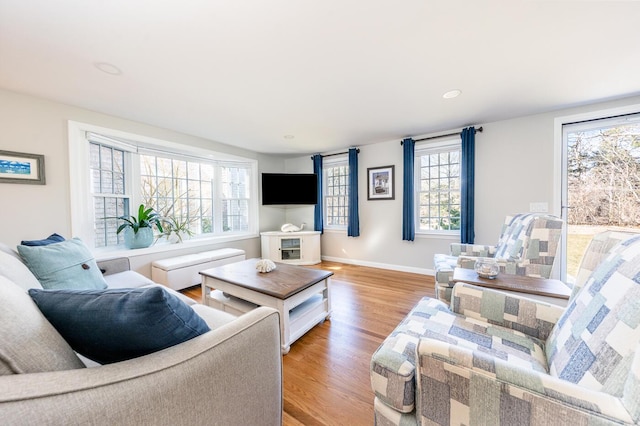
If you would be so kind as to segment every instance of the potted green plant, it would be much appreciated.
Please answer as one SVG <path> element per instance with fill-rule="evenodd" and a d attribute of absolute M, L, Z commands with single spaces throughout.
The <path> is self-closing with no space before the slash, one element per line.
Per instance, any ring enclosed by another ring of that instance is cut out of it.
<path fill-rule="evenodd" d="M 192 220 L 185 218 L 178 218 L 174 216 L 163 217 L 164 229 L 162 236 L 166 237 L 167 241 L 170 243 L 176 243 L 183 242 L 183 239 L 188 238 L 194 235 L 194 233 L 190 228 Z"/>
<path fill-rule="evenodd" d="M 141 204 L 138 209 L 138 213 L 137 217 L 133 216 L 129 217 L 124 215 L 116 218 L 125 221 L 117 228 L 117 234 L 125 230 L 125 247 L 132 249 L 149 247 L 153 242 L 153 229 L 154 224 L 160 232 L 164 232 L 162 225 L 162 217 L 152 208 L 145 208 L 144 204 Z"/>

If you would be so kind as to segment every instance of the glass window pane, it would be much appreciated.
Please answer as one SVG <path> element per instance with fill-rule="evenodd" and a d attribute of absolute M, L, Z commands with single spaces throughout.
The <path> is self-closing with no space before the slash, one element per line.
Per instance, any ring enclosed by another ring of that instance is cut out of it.
<path fill-rule="evenodd" d="M 212 165 L 208 164 L 202 164 L 200 169 L 201 173 L 201 180 L 204 181 L 211 181 L 213 180 L 214 172 L 214 168 Z"/>
<path fill-rule="evenodd" d="M 100 167 L 105 170 L 112 170 L 112 148 L 108 147 L 102 146 L 100 150 Z"/>
<path fill-rule="evenodd" d="M 98 169 L 100 164 L 100 146 L 96 144 L 92 143 L 90 143 L 90 163 L 89 165 L 91 169 Z"/>
<path fill-rule="evenodd" d="M 200 178 L 200 167 L 199 163 L 192 162 L 188 162 L 188 178 L 190 179 L 199 180 Z"/>

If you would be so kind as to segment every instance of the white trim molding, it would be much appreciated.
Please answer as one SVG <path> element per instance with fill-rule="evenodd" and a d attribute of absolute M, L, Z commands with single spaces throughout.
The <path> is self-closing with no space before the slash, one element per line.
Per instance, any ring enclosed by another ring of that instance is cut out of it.
<path fill-rule="evenodd" d="M 355 265 L 396 271 L 403 272 L 413 273 L 422 275 L 435 276 L 435 271 L 431 269 L 411 267 L 410 266 L 398 265 L 352 259 L 343 258 L 327 256 L 321 256 L 322 260 Z"/>

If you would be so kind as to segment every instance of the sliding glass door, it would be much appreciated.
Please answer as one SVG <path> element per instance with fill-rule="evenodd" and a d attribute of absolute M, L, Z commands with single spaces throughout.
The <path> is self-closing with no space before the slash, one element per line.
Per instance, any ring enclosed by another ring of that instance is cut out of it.
<path fill-rule="evenodd" d="M 576 273 L 583 254 L 593 235 L 608 229 L 627 230 L 640 232 L 640 114 L 629 114 L 611 118 L 590 120 L 563 125 L 563 164 L 562 215 L 567 225 L 563 256 L 564 269 L 561 273 L 562 279 L 571 282 Z"/>

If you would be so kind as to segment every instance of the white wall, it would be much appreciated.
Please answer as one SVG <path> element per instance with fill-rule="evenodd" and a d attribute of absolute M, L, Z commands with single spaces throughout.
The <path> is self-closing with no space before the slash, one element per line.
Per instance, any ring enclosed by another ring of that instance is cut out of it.
<path fill-rule="evenodd" d="M 284 160 L 277 156 L 262 155 L 254 152 L 212 141 L 99 113 L 17 93 L 0 90 L 0 150 L 44 154 L 45 162 L 46 185 L 10 184 L 0 182 L 0 199 L 2 203 L 0 210 L 0 241 L 13 247 L 24 239 L 39 239 L 56 232 L 66 237 L 71 237 L 68 144 L 67 120 L 72 120 L 169 141 L 259 160 L 259 171 L 281 171 L 284 167 Z M 267 209 L 260 206 L 260 230 L 270 230 L 280 226 L 285 219 L 285 211 Z M 245 249 L 248 257 L 260 257 L 260 241 L 258 237 L 223 245 Z M 167 257 L 166 253 L 151 253 L 132 260 L 133 268 L 149 275 L 149 262 L 156 258 Z M 185 244 L 181 250 L 185 252 L 201 251 L 218 247 L 189 247 Z M 136 251 L 130 251 L 133 256 Z"/>
<path fill-rule="evenodd" d="M 251 158 L 258 159 L 259 172 L 313 172 L 310 155 L 294 158 L 264 155 L 208 140 L 34 97 L 0 90 L 0 149 L 45 155 L 47 185 L 0 184 L 0 224 L 0 241 L 13 246 L 23 239 L 37 239 L 56 232 L 68 237 L 71 231 L 70 210 L 67 122 L 72 120 Z M 528 211 L 530 202 L 547 202 L 552 213 L 560 214 L 554 179 L 554 119 L 559 117 L 640 103 L 640 97 L 636 97 L 491 123 L 476 123 L 483 126 L 485 132 L 476 134 L 476 243 L 494 243 L 506 214 Z M 401 196 L 402 151 L 399 140 L 360 146 L 359 163 L 359 195 L 361 236 L 357 238 L 347 237 L 345 232 L 326 231 L 322 238 L 322 254 L 324 258 L 360 264 L 427 273 L 431 272 L 433 253 L 446 252 L 452 239 L 418 236 L 414 242 L 401 241 Z M 284 222 L 307 223 L 307 228 L 313 228 L 313 207 L 292 207 L 288 208 L 260 206 L 260 231 L 277 230 Z M 366 201 L 367 168 L 395 164 L 396 200 Z M 259 237 L 224 245 L 246 249 L 248 257 L 260 257 Z M 148 275 L 150 261 L 163 254 L 143 254 L 133 261 L 134 268 Z M 183 251 L 203 250 L 184 246 Z"/>
<path fill-rule="evenodd" d="M 549 213 L 560 215 L 559 182 L 559 171 L 553 168 L 557 153 L 554 144 L 554 120 L 559 117 L 629 105 L 640 104 L 640 97 L 631 97 L 623 100 L 596 104 L 490 123 L 478 123 L 485 131 L 476 134 L 475 242 L 482 244 L 495 244 L 502 224 L 506 215 L 521 212 L 528 212 L 531 202 L 547 202 L 549 207 Z M 324 259 L 424 273 L 432 273 L 434 253 L 448 253 L 449 243 L 458 239 L 443 237 L 417 235 L 414 242 L 402 241 L 402 151 L 399 139 L 382 143 L 360 146 L 359 171 L 360 238 L 346 237 L 346 231 L 337 232 L 325 231 L 322 237 L 322 255 Z M 395 200 L 366 201 L 367 168 L 384 166 L 395 164 L 396 195 Z M 313 226 L 313 207 L 306 207 L 287 211 L 287 221 L 295 223 L 305 221 Z M 285 160 L 287 172 L 312 172 L 312 165 L 309 156 Z M 416 135 L 417 138 L 429 135 Z"/>

